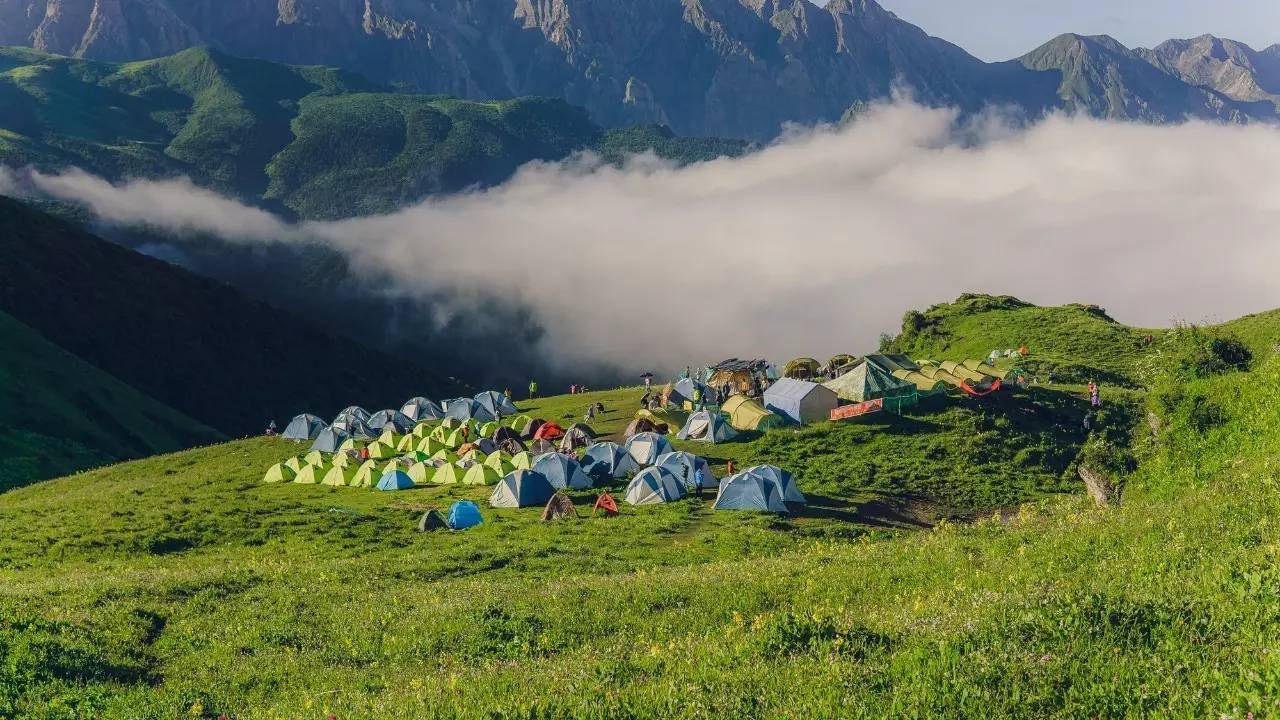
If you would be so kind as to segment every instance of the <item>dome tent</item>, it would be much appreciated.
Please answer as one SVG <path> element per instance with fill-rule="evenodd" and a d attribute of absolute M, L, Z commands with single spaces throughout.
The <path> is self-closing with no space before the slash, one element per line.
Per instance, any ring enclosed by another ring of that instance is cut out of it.
<path fill-rule="evenodd" d="M 589 447 L 581 460 L 583 470 L 592 478 L 599 481 L 624 478 L 629 474 L 639 470 L 639 466 L 636 462 L 623 447 L 611 442 L 602 442 Z"/>
<path fill-rule="evenodd" d="M 670 441 L 654 432 L 638 433 L 626 442 L 626 449 L 636 463 L 642 466 L 652 465 L 659 455 L 673 451 Z"/>
<path fill-rule="evenodd" d="M 324 421 L 315 415 L 307 414 L 301 414 L 294 417 L 288 424 L 282 434 L 283 439 L 298 441 L 306 441 L 315 440 L 323 430 L 327 427 Z"/>
<path fill-rule="evenodd" d="M 583 470 L 578 461 L 566 455 L 559 453 L 550 453 L 539 456 L 534 462 L 531 470 L 543 474 L 555 489 L 588 489 L 593 487 L 592 480 Z"/>
<path fill-rule="evenodd" d="M 531 469 L 533 462 L 533 455 L 527 451 L 522 451 L 512 455 L 510 462 L 515 469 Z"/>
<path fill-rule="evenodd" d="M 308 464 L 301 469 L 295 476 L 293 482 L 297 484 L 319 484 L 323 478 L 328 469 L 327 467 Z"/>
<path fill-rule="evenodd" d="M 334 465 L 325 475 L 321 482 L 323 485 L 335 487 L 345 487 L 353 484 L 358 468 L 353 465 L 340 466 Z"/>
<path fill-rule="evenodd" d="M 311 451 L 315 451 L 332 454 L 338 452 L 344 442 L 349 439 L 349 435 L 340 428 L 329 427 L 321 431 L 317 436 L 311 447 Z"/>
<path fill-rule="evenodd" d="M 838 407 L 838 397 L 834 391 L 821 385 L 801 380 L 784 378 L 771 385 L 764 394 L 764 405 L 771 411 L 780 415 L 797 424 L 803 424 L 830 420 L 830 411 Z"/>
<path fill-rule="evenodd" d="M 713 443 L 728 442 L 736 439 L 738 434 L 720 414 L 702 410 L 691 414 L 683 427 L 676 436 L 679 439 Z"/>
<path fill-rule="evenodd" d="M 377 461 L 370 459 L 361 464 L 357 469 L 352 479 L 348 483 L 350 487 L 372 487 L 375 482 L 380 479 L 382 474 L 379 470 Z"/>
<path fill-rule="evenodd" d="M 461 483 L 467 485 L 489 485 L 497 483 L 502 477 L 495 469 L 487 465 L 481 464 L 473 464 L 462 476 Z"/>
<path fill-rule="evenodd" d="M 455 464 L 449 463 L 438 467 L 431 479 L 431 483 L 439 485 L 450 484 L 448 485 L 459 484 L 464 476 L 464 471 Z"/>
<path fill-rule="evenodd" d="M 337 417 L 350 416 L 356 417 L 362 421 L 367 422 L 371 416 L 370 412 L 359 406 L 349 406 L 338 413 Z M 337 420 L 335 417 L 335 423 Z"/>
<path fill-rule="evenodd" d="M 683 378 L 677 382 L 668 398 L 668 402 L 680 406 L 687 402 L 694 403 L 696 391 L 700 389 L 702 402 L 707 402 L 714 397 L 714 392 L 710 387 L 699 381 L 689 378 Z"/>
<path fill-rule="evenodd" d="M 373 431 L 380 433 L 391 430 L 399 436 L 412 431 L 415 425 L 414 421 L 397 410 L 386 409 L 373 414 L 366 423 Z"/>
<path fill-rule="evenodd" d="M 516 470 L 501 479 L 489 499 L 489 504 L 496 508 L 511 508 L 535 506 L 543 506 L 556 492 L 545 476 L 530 470 Z"/>
<path fill-rule="evenodd" d="M 283 463 L 277 463 L 268 469 L 263 479 L 264 483 L 275 483 L 292 482 L 296 476 L 296 471 L 289 466 Z"/>
<path fill-rule="evenodd" d="M 469 500 L 460 500 L 453 503 L 449 509 L 447 522 L 451 530 L 463 530 L 483 524 L 483 518 L 478 507 L 475 503 Z"/>
<path fill-rule="evenodd" d="M 680 480 L 668 470 L 657 467 L 649 467 L 637 474 L 628 484 L 625 495 L 625 499 L 629 504 L 636 505 L 658 504 L 677 500 L 685 495 L 685 490 Z"/>
<path fill-rule="evenodd" d="M 474 396 L 473 401 L 496 419 L 505 416 L 517 415 L 518 411 L 512 403 L 501 393 L 494 391 L 485 391 Z"/>
<path fill-rule="evenodd" d="M 595 433 L 589 426 L 583 423 L 576 423 L 566 430 L 563 438 L 561 439 L 559 447 L 562 452 L 572 452 L 578 449 L 587 447 L 593 443 L 595 439 Z"/>
<path fill-rule="evenodd" d="M 731 397 L 722 405 L 721 411 L 728 416 L 730 425 L 740 431 L 761 431 L 784 426 L 786 421 L 781 417 L 767 410 L 761 403 L 744 395 L 739 394 Z"/>
<path fill-rule="evenodd" d="M 774 482 L 779 489 L 783 502 L 806 503 L 806 498 L 800 491 L 791 473 L 774 465 L 758 465 L 746 469 L 744 473 L 760 475 Z"/>
<path fill-rule="evenodd" d="M 439 405 L 422 397 L 410 398 L 401 408 L 399 412 L 417 423 L 426 420 L 438 420 L 444 418 L 444 411 Z"/>
<path fill-rule="evenodd" d="M 445 417 L 459 421 L 474 420 L 486 422 L 497 420 L 495 416 L 475 401 L 469 398 L 458 398 L 447 401 L 445 411 Z"/>
<path fill-rule="evenodd" d="M 694 488 L 697 470 L 701 469 L 703 473 L 703 487 L 717 487 L 718 483 L 706 459 L 688 452 L 678 451 L 664 454 L 657 459 L 653 466 L 668 470 L 679 479 L 689 488 Z"/>
<path fill-rule="evenodd" d="M 772 513 L 787 514 L 789 510 L 783 501 L 779 487 L 769 478 L 747 472 L 742 472 L 729 477 L 721 481 L 716 499 L 712 507 L 716 510 L 753 510 Z"/>
<path fill-rule="evenodd" d="M 381 491 L 394 491 L 408 489 L 415 487 L 415 484 L 408 474 L 401 470 L 393 470 L 383 474 L 377 484 L 377 489 Z"/>
<path fill-rule="evenodd" d="M 375 439 L 378 433 L 368 425 L 367 420 L 358 416 L 350 414 L 340 414 L 335 420 L 331 427 L 343 431 L 352 439 L 367 441 Z"/>

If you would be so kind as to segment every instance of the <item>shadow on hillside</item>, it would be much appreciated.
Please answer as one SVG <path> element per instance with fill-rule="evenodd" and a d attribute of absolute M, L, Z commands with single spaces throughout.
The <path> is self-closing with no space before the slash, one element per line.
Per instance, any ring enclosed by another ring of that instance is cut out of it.
<path fill-rule="evenodd" d="M 931 527 L 933 523 L 926 519 L 932 514 L 924 511 L 930 504 L 922 499 L 904 497 L 882 498 L 857 503 L 834 497 L 810 494 L 807 498 L 808 502 L 796 515 L 800 517 L 828 519 L 886 529 L 919 529 Z"/>

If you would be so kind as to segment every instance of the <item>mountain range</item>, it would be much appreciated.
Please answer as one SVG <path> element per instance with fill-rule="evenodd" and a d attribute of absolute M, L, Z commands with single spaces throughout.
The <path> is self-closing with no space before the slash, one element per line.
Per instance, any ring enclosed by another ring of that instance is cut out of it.
<path fill-rule="evenodd" d="M 1057 108 L 1106 117 L 1168 123 L 1190 117 L 1242 122 L 1277 119 L 1276 68 L 1280 52 L 1275 46 L 1259 52 L 1237 43 L 1208 37 L 1166 43 L 1154 49 L 1128 49 L 1110 37 L 1060 36 L 1020 58 L 988 64 L 898 18 L 871 0 L 832 0 L 822 7 L 805 0 L 501 0 L 479 3 L 468 0 L 278 0 L 0 0 L 0 44 L 25 45 L 52 53 L 119 61 L 153 58 L 204 44 L 236 55 L 288 63 L 340 67 L 400 88 L 470 99 L 506 99 L 531 95 L 560 98 L 583 108 L 602 126 L 660 123 L 681 134 L 768 140 L 789 123 L 834 122 L 854 106 L 890 96 L 895 87 L 907 88 L 921 102 L 975 111 L 990 105 L 1017 108 L 1030 119 Z"/>

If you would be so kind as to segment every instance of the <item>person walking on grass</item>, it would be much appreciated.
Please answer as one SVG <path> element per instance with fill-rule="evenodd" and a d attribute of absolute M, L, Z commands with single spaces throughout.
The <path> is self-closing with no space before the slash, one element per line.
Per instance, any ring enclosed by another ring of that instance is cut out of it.
<path fill-rule="evenodd" d="M 528 387 L 529 399 L 533 399 L 536 398 L 538 387 L 536 380 L 530 380 Z"/>

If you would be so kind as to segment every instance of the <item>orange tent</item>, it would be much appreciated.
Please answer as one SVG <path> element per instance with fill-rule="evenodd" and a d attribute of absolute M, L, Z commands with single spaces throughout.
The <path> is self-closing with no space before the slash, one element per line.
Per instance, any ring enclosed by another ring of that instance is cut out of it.
<path fill-rule="evenodd" d="M 609 493 L 603 493 L 597 500 L 594 506 L 592 514 L 593 516 L 598 512 L 603 513 L 605 517 L 610 517 L 617 516 L 619 512 L 617 504 L 614 498 Z"/>

